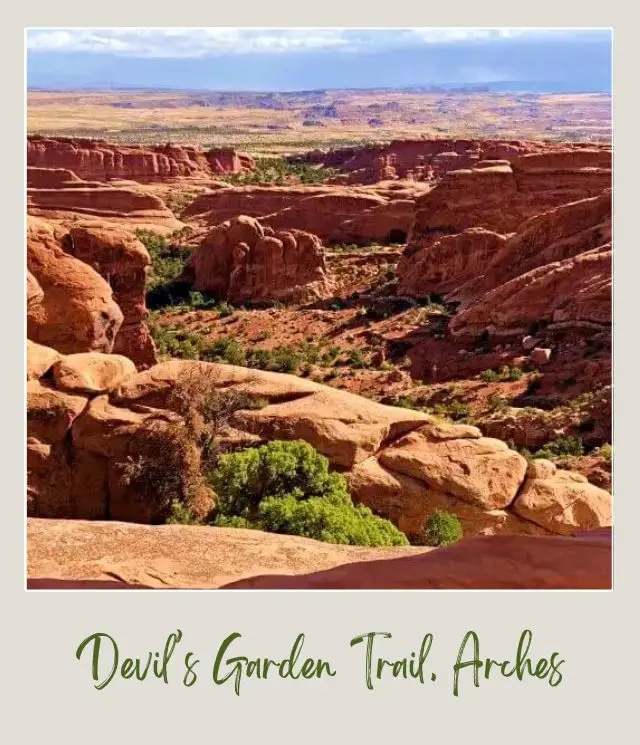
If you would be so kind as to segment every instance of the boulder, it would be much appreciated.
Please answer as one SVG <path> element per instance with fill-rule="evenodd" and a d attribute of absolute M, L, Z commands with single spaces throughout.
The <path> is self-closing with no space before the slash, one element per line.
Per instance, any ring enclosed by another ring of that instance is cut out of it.
<path fill-rule="evenodd" d="M 552 532 L 567 535 L 571 535 L 581 530 L 610 526 L 612 515 L 612 499 L 609 493 L 589 483 L 585 477 L 575 472 L 557 469 L 552 462 L 540 459 L 533 462 L 529 466 L 525 483 L 513 506 L 514 512 L 520 516 L 537 524 Z"/>
<path fill-rule="evenodd" d="M 546 348 L 536 347 L 531 352 L 530 357 L 532 362 L 538 365 L 544 365 L 550 361 L 551 355 L 551 350 Z"/>
<path fill-rule="evenodd" d="M 53 379 L 58 388 L 62 390 L 87 394 L 94 394 L 107 392 L 115 388 L 128 376 L 136 372 L 135 366 L 131 360 L 123 356 L 114 354 L 88 353 L 79 353 L 66 356 L 53 364 Z"/>
<path fill-rule="evenodd" d="M 511 450 L 501 441 L 483 437 L 475 427 L 439 424 L 435 425 L 425 425 L 413 431 L 380 452 L 379 461 L 385 467 L 419 480 L 436 490 L 450 495 L 486 510 L 503 509 L 511 504 L 525 476 L 527 462 L 519 454 Z"/>
<path fill-rule="evenodd" d="M 487 510 L 429 486 L 426 482 L 381 465 L 380 458 L 373 456 L 355 465 L 347 475 L 350 492 L 354 501 L 366 504 L 376 513 L 394 522 L 411 540 L 419 543 L 423 540 L 425 524 L 428 517 L 438 510 L 455 514 L 460 521 L 464 536 L 503 534 L 545 534 L 545 530 L 502 509 Z"/>
<path fill-rule="evenodd" d="M 61 355 L 55 350 L 49 347 L 44 346 L 27 339 L 27 353 L 26 357 L 27 367 L 27 381 L 40 379 L 57 361 L 61 359 Z"/>
<path fill-rule="evenodd" d="M 43 221 L 30 217 L 28 222 L 27 243 L 27 263 L 28 269 L 41 287 L 43 296 L 35 311 L 28 310 L 27 321 L 27 335 L 32 341 L 51 347 L 64 354 L 88 351 L 110 352 L 123 319 L 122 313 L 114 300 L 112 290 L 103 278 L 91 267 L 65 252 L 60 245 L 62 237 L 60 231 Z"/>

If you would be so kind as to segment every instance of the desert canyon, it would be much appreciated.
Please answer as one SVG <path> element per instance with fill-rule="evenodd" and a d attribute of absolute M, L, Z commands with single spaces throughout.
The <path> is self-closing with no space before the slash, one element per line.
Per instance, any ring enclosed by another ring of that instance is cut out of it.
<path fill-rule="evenodd" d="M 126 143 L 118 138 L 62 135 L 39 129 L 27 138 L 27 444 L 28 587 L 37 588 L 606 588 L 611 587 L 612 461 L 612 147 L 605 137 L 563 139 L 418 135 L 360 145 L 243 150 L 228 144 L 206 148 L 200 142 Z M 341 474 L 353 504 L 364 506 L 403 540 L 364 546 L 208 521 L 220 498 L 206 474 L 207 458 L 254 450 L 275 441 L 306 443 L 327 460 L 331 474 Z M 426 545 L 423 526 L 435 513 L 455 516 L 464 536 L 452 545 Z M 216 404 L 213 426 L 197 405 L 203 390 Z M 171 493 L 149 451 L 150 446 L 171 473 Z"/>

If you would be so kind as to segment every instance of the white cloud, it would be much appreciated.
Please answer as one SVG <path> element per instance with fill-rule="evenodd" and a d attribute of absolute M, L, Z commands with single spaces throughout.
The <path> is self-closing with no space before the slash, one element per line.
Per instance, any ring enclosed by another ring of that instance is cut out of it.
<path fill-rule="evenodd" d="M 318 50 L 338 50 L 354 52 L 460 41 L 502 40 L 506 39 L 563 33 L 578 34 L 582 32 L 567 30 L 511 28 L 489 29 L 460 27 L 456 28 L 371 29 L 308 28 L 280 29 L 216 28 L 120 28 L 30 29 L 27 33 L 27 49 L 31 52 L 84 52 L 109 53 L 122 56 L 176 58 L 216 56 L 231 54 L 238 55 L 253 53 L 275 53 Z"/>

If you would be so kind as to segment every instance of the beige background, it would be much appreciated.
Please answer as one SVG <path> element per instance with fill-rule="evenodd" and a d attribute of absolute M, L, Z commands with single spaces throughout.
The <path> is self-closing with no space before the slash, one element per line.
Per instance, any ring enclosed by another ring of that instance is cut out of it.
<path fill-rule="evenodd" d="M 160 3 L 115 1 L 97 5 L 77 1 L 51 4 L 34 1 L 12 5 L 5 14 L 3 61 L 2 176 L 2 352 L 3 425 L 0 429 L 4 481 L 1 529 L 4 608 L 0 678 L 7 743 L 84 743 L 255 742 L 304 743 L 463 742 L 499 743 L 630 742 L 636 682 L 637 544 L 638 479 L 635 474 L 638 446 L 634 423 L 638 418 L 638 341 L 637 136 L 638 126 L 636 22 L 629 4 L 625 19 L 620 3 L 538 2 L 530 9 L 504 2 L 442 4 L 397 2 L 380 11 L 370 2 L 328 2 L 308 7 L 300 3 L 239 3 L 222 8 L 210 2 L 175 3 L 162 12 Z M 611 592 L 359 592 L 25 592 L 24 587 L 24 408 L 23 399 L 24 315 L 24 98 L 22 73 L 23 26 L 108 25 L 247 25 L 261 26 L 312 25 L 378 26 L 473 25 L 615 26 L 616 264 L 615 590 Z M 177 664 L 190 649 L 201 659 L 198 684 L 184 689 L 176 666 L 169 683 L 116 680 L 100 693 L 91 686 L 88 660 L 75 661 L 75 648 L 88 634 L 102 630 L 116 637 L 125 656 L 161 649 L 167 635 L 178 627 L 185 633 L 173 660 Z M 284 657 L 299 632 L 306 632 L 305 652 L 333 661 L 338 677 L 319 681 L 245 681 L 239 699 L 228 686 L 216 687 L 210 681 L 211 660 L 221 640 L 234 630 L 243 634 L 238 653 Z M 460 698 L 452 697 L 452 667 L 464 633 L 473 628 L 481 635 L 481 654 L 500 659 L 514 657 L 518 638 L 524 627 L 534 630 L 533 657 L 558 651 L 565 660 L 563 684 L 553 690 L 545 681 L 495 678 L 473 689 L 470 672 L 463 673 Z M 393 632 L 394 638 L 383 643 L 388 657 L 416 650 L 424 633 L 435 633 L 429 668 L 438 674 L 437 683 L 387 679 L 372 693 L 364 686 L 364 648 L 349 648 L 350 637 L 372 630 Z"/>

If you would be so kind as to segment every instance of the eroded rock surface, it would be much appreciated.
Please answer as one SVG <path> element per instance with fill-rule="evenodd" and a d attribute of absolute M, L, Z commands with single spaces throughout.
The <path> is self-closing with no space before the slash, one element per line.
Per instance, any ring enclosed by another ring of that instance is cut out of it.
<path fill-rule="evenodd" d="M 316 235 L 299 230 L 274 230 L 264 226 L 255 219 L 247 216 L 240 216 L 213 228 L 192 254 L 184 277 L 192 279 L 194 289 L 223 297 L 236 304 L 264 301 L 281 301 L 308 302 L 330 296 L 331 287 L 327 277 L 324 248 Z"/>

